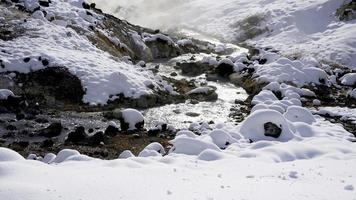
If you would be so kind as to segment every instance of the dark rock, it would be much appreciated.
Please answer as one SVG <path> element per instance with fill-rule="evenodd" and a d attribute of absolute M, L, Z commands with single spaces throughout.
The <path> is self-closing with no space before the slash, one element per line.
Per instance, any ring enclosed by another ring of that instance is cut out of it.
<path fill-rule="evenodd" d="M 88 133 L 93 133 L 94 131 L 93 127 L 92 129 L 91 127 L 89 130 L 88 128 Z"/>
<path fill-rule="evenodd" d="M 49 139 L 46 139 L 48 140 L 43 141 L 41 145 L 41 148 L 45 148 L 52 147 L 54 144 L 53 140 Z"/>
<path fill-rule="evenodd" d="M 110 126 L 107 127 L 105 131 L 105 135 L 112 137 L 116 136 L 117 134 L 118 136 L 119 131 L 120 130 L 116 127 L 110 125 Z"/>
<path fill-rule="evenodd" d="M 216 71 L 218 75 L 223 77 L 227 77 L 234 73 L 234 66 L 224 63 L 222 63 L 216 67 Z"/>
<path fill-rule="evenodd" d="M 66 142 L 68 142 L 76 144 L 82 142 L 87 138 L 87 133 L 86 135 L 85 128 L 82 126 L 78 126 L 80 127 L 77 127 L 75 131 L 68 134 L 68 136 L 66 140 Z"/>
<path fill-rule="evenodd" d="M 42 130 L 41 130 L 39 135 L 41 136 L 48 137 L 56 137 L 60 135 L 62 131 L 63 128 L 61 123 L 60 122 L 57 122 L 50 124 L 48 127 Z"/>
<path fill-rule="evenodd" d="M 49 65 L 49 61 L 47 59 L 43 59 L 42 62 L 43 67 L 44 66 L 48 66 Z"/>
<path fill-rule="evenodd" d="M 13 125 L 8 125 L 6 128 L 6 130 L 8 130 L 12 131 L 17 130 L 17 127 Z"/>
<path fill-rule="evenodd" d="M 49 7 L 49 1 L 45 0 L 40 0 L 39 2 L 40 6 L 45 7 Z"/>
<path fill-rule="evenodd" d="M 154 137 L 158 136 L 158 134 L 162 131 L 158 128 L 150 128 L 152 129 L 148 130 L 147 134 L 149 135 L 147 136 Z"/>
<path fill-rule="evenodd" d="M 27 63 L 32 59 L 29 57 L 27 57 L 22 60 L 26 63 Z"/>
<path fill-rule="evenodd" d="M 269 123 L 265 123 L 264 126 L 265 133 L 264 135 L 269 137 L 278 138 L 279 138 L 282 132 L 282 129 L 275 124 L 271 122 L 267 122 Z"/>
<path fill-rule="evenodd" d="M 82 5 L 83 8 L 86 9 L 90 9 L 91 8 L 89 4 L 85 2 L 83 2 Z"/>
<path fill-rule="evenodd" d="M 102 142 L 103 142 L 105 137 L 103 132 L 102 131 L 95 133 L 93 136 L 89 137 L 89 143 L 92 145 L 98 145 Z"/>
<path fill-rule="evenodd" d="M 35 122 L 42 124 L 48 123 L 49 121 L 47 119 L 43 118 L 39 118 L 35 119 Z"/>

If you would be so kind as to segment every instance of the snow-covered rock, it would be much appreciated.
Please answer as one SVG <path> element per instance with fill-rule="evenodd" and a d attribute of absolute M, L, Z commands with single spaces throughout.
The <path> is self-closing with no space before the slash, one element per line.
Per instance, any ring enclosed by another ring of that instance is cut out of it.
<path fill-rule="evenodd" d="M 272 110 L 258 110 L 245 119 L 241 126 L 240 131 L 244 137 L 253 141 L 268 140 L 276 140 L 284 142 L 288 141 L 296 137 L 293 132 L 291 128 L 289 123 L 282 114 L 276 111 Z M 275 125 L 282 130 L 281 131 L 280 136 L 277 138 L 266 136 L 266 123 L 271 123 Z"/>
<path fill-rule="evenodd" d="M 135 157 L 135 156 L 130 150 L 126 150 L 122 152 L 119 156 L 120 159 L 126 159 L 131 157 Z"/>
<path fill-rule="evenodd" d="M 143 127 L 144 123 L 144 118 L 142 114 L 142 113 L 137 110 L 133 109 L 126 109 L 122 110 L 113 111 L 116 112 L 116 116 L 120 121 L 122 130 L 133 130 L 140 129 Z"/>
<path fill-rule="evenodd" d="M 311 112 L 307 109 L 299 106 L 289 106 L 284 116 L 284 117 L 290 121 L 295 122 L 303 122 L 309 124 L 316 122 L 316 121 L 314 117 Z"/>

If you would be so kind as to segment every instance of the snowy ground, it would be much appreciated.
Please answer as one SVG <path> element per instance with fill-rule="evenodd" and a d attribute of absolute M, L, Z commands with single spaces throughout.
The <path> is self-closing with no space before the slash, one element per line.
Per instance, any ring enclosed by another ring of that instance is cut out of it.
<path fill-rule="evenodd" d="M 0 162 L 1 177 L 0 186 L 0 195 L 7 200 L 14 200 L 21 199 L 36 200 L 61 199 L 66 200 L 81 199 L 85 200 L 106 199 L 149 199 L 195 199 L 199 200 L 214 199 L 293 199 L 297 200 L 308 199 L 333 199 L 354 200 L 356 195 L 355 191 L 356 173 L 352 166 L 356 164 L 355 159 L 349 160 L 338 160 L 326 158 L 313 160 L 301 160 L 293 162 L 277 163 L 269 163 L 251 159 L 232 158 L 213 162 L 202 161 L 192 157 L 181 156 L 153 159 L 147 158 L 107 161 L 98 160 L 77 162 L 67 162 L 56 165 L 49 165 L 34 161 Z"/>
<path fill-rule="evenodd" d="M 254 63 L 251 68 L 255 70 L 258 80 L 271 83 L 252 99 L 252 112 L 241 124 L 217 123 L 192 123 L 189 130 L 181 130 L 171 142 L 172 147 L 167 154 L 159 143 L 151 143 L 136 157 L 127 151 L 120 155 L 120 159 L 106 161 L 88 157 L 74 150 L 64 150 L 56 154 L 48 154 L 43 158 L 32 155 L 27 160 L 12 150 L 0 148 L 0 199 L 15 200 L 80 199 L 84 200 L 97 199 L 266 199 L 329 199 L 356 200 L 356 173 L 354 169 L 356 162 L 356 148 L 355 137 L 338 124 L 333 124 L 302 107 L 302 96 L 317 98 L 314 92 L 299 87 L 307 85 L 334 84 L 337 78 L 328 75 L 317 60 L 310 58 L 293 60 L 274 53 L 261 51 L 261 57 L 267 59 L 265 64 Z M 286 51 L 292 49 L 299 53 L 299 46 L 303 50 L 302 54 L 311 54 L 320 59 L 332 60 L 352 66 L 355 62 L 355 22 L 337 22 L 332 13 L 341 5 L 341 1 L 331 0 L 292 1 L 270 0 L 258 1 L 236 0 L 208 1 L 196 0 L 178 1 L 176 8 L 162 0 L 155 4 L 135 4 L 135 17 L 126 16 L 135 22 L 150 26 L 150 21 L 164 18 L 162 26 L 172 25 L 172 19 L 159 9 L 177 13 L 175 25 L 233 42 L 238 36 L 233 24 L 255 13 L 262 14 L 267 19 L 262 23 L 272 30 L 268 34 L 250 42 Z M 0 44 L 11 56 L 1 51 L 0 57 L 6 65 L 1 71 L 11 70 L 28 73 L 41 56 L 47 58 L 51 63 L 65 65 L 73 74 L 78 76 L 87 90 L 84 102 L 105 104 L 111 94 L 122 92 L 129 97 L 136 97 L 150 92 L 146 85 L 159 82 L 152 72 L 113 58 L 89 43 L 85 37 L 73 31 L 67 34 L 70 29 L 61 26 L 67 21 L 49 22 L 38 13 L 27 24 L 34 34 L 42 34 L 46 37 L 24 37 L 8 42 L 0 40 Z M 73 8 L 66 11 L 85 27 L 96 20 L 100 20 L 100 16 L 82 16 L 81 1 L 58 1 L 63 8 Z M 232 65 L 237 73 L 248 67 L 243 64 L 247 59 L 244 53 L 239 52 L 221 60 Z M 354 118 L 354 109 L 323 107 L 319 113 Z M 129 110 L 131 114 L 125 117 L 134 123 L 142 120 L 142 115 L 135 110 Z M 12 95 L 11 91 L 2 90 L 0 97 L 5 99 Z M 206 58 L 209 62 L 217 64 L 216 54 Z M 47 10 L 66 17 L 59 9 Z M 146 17 L 144 21 L 140 21 L 141 11 Z M 282 98 L 277 98 L 274 92 L 280 92 Z M 28 62 L 23 61 L 24 57 L 31 57 Z M 151 17 L 147 11 L 155 12 Z"/>

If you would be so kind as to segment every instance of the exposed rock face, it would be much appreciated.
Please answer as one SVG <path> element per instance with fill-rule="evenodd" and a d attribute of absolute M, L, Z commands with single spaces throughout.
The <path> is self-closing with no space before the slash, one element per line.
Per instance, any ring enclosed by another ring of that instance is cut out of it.
<path fill-rule="evenodd" d="M 282 132 L 282 129 L 273 123 L 269 122 L 265 124 L 264 125 L 265 134 L 263 135 L 275 138 L 279 138 Z"/>
<path fill-rule="evenodd" d="M 356 2 L 355 0 L 351 0 L 349 3 L 345 4 L 339 8 L 336 12 L 336 14 L 342 22 L 343 21 L 349 21 L 355 19 L 356 19 Z"/>
<path fill-rule="evenodd" d="M 59 67 L 50 67 L 45 69 L 33 72 L 26 74 L 19 74 L 16 78 L 16 82 L 22 83 L 22 91 L 21 96 L 26 96 L 27 100 L 31 101 L 35 103 L 37 102 L 45 104 L 51 106 L 55 106 L 69 104 L 77 104 L 82 102 L 82 99 L 85 92 L 83 88 L 79 79 L 68 71 L 68 69 Z"/>

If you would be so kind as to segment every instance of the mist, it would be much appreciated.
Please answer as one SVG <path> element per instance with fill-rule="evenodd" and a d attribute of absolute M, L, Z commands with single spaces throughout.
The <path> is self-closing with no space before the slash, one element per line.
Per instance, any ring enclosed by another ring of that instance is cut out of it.
<path fill-rule="evenodd" d="M 191 0 L 153 0 L 118 0 L 114 1 L 110 0 L 92 0 L 92 2 L 95 2 L 99 8 L 103 9 L 106 12 L 113 14 L 118 17 L 126 20 L 132 23 L 143 26 L 151 28 L 164 29 L 168 29 L 175 28 L 184 24 L 184 21 L 194 16 L 190 13 L 183 11 L 188 11 L 184 9 L 184 4 Z"/>

